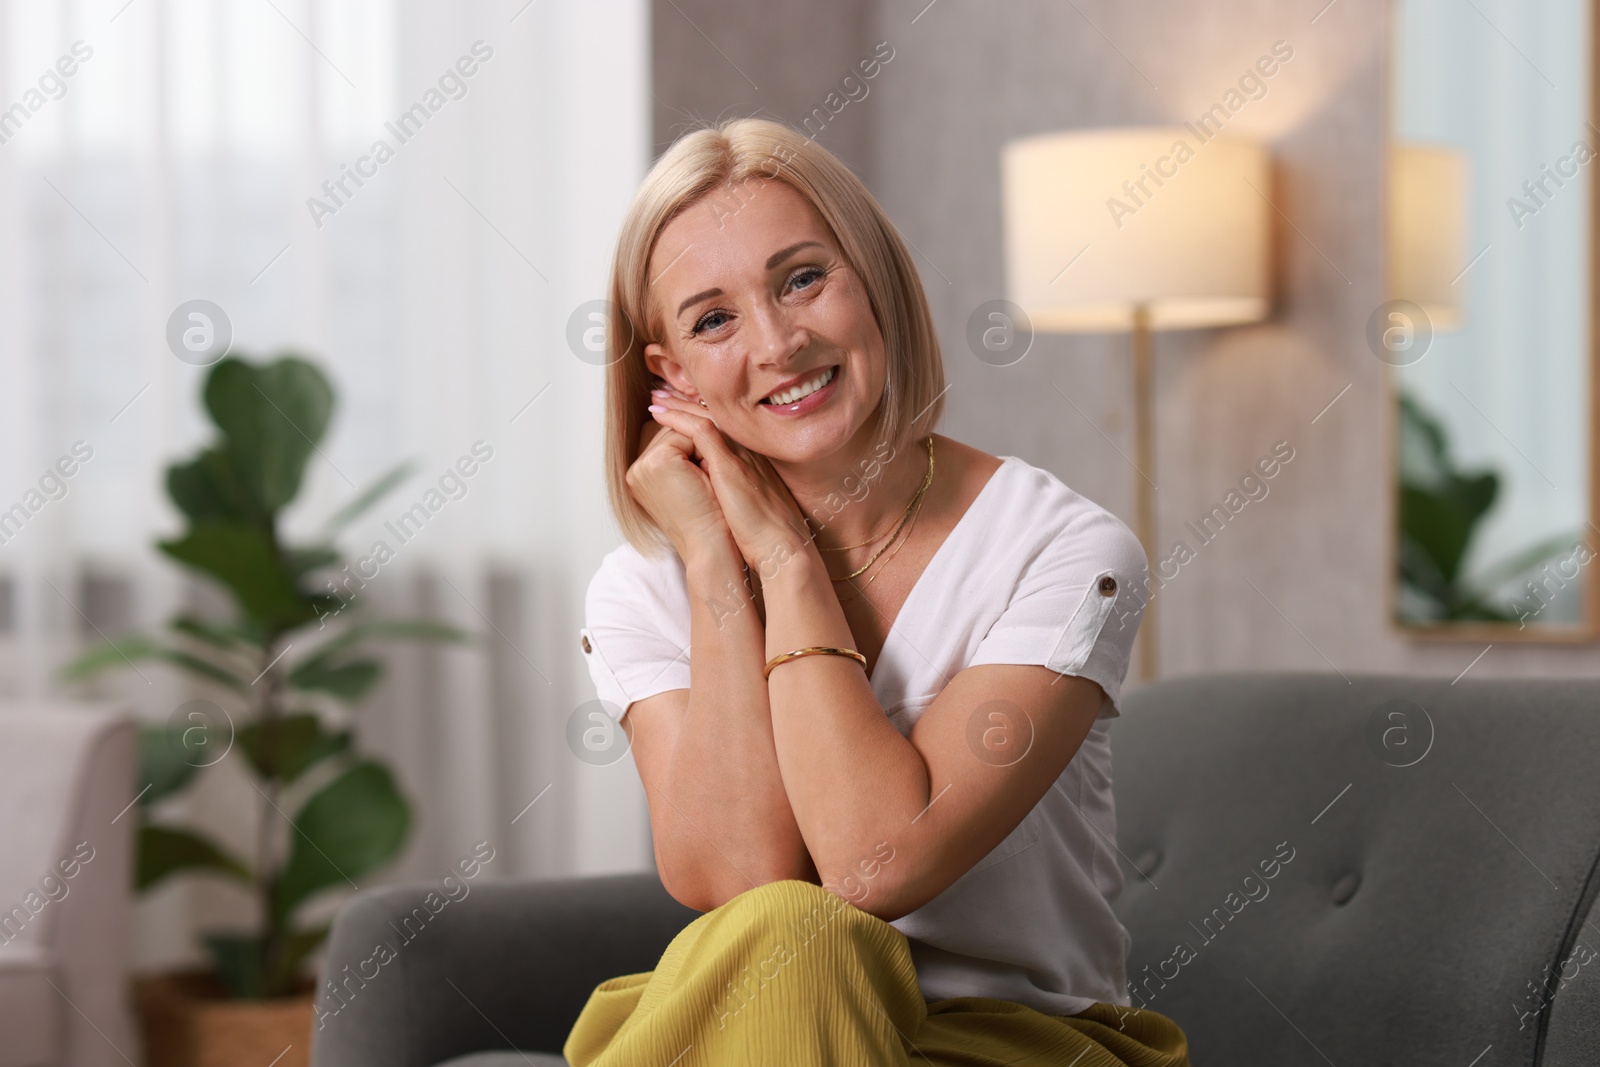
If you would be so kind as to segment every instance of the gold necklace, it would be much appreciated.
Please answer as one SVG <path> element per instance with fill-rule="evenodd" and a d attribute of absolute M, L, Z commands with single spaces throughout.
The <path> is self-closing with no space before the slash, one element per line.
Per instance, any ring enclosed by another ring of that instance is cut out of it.
<path fill-rule="evenodd" d="M 894 532 L 898 532 L 898 525 L 895 530 L 877 534 L 865 541 L 849 546 L 826 547 L 818 545 L 818 552 L 839 552 L 848 551 L 868 546 L 877 542 L 887 536 L 892 536 Z M 932 440 L 931 435 L 928 441 L 931 460 Z M 811 539 L 816 540 L 817 535 L 813 534 Z M 908 504 L 907 510 L 908 512 L 912 504 Z"/>
<path fill-rule="evenodd" d="M 880 575 L 886 570 L 888 565 L 908 541 L 914 528 L 916 519 L 920 512 L 920 502 L 911 518 L 910 524 L 907 528 L 904 537 L 900 539 L 899 544 L 878 569 L 859 587 L 851 586 L 856 590 L 854 595 L 843 599 L 840 603 L 846 603 L 864 596 L 865 589 Z"/>
<path fill-rule="evenodd" d="M 888 530 L 884 533 L 877 534 L 865 541 L 849 546 L 828 547 L 818 546 L 818 552 L 841 552 L 848 551 L 868 546 L 875 543 L 888 535 Z"/>
<path fill-rule="evenodd" d="M 818 552 L 843 552 L 869 546 L 876 543 L 885 537 L 891 535 L 892 531 L 887 530 L 874 535 L 867 540 L 850 546 L 825 547 L 818 545 Z M 818 535 L 813 534 L 813 541 Z"/>
<path fill-rule="evenodd" d="M 845 576 L 831 579 L 834 583 L 847 581 L 860 575 L 872 566 L 888 549 L 913 515 L 913 509 L 920 510 L 918 506 L 933 479 L 934 469 L 933 437 L 930 433 L 927 442 L 929 465 L 928 470 L 922 483 L 908 505 L 899 523 L 889 541 L 860 568 Z"/>

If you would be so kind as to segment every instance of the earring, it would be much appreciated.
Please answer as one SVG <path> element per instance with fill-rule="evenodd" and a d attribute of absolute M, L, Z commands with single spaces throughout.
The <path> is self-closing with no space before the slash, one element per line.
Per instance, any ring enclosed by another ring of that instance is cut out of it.
<path fill-rule="evenodd" d="M 701 398 L 697 398 L 697 401 L 702 408 L 709 408 L 705 401 Z"/>

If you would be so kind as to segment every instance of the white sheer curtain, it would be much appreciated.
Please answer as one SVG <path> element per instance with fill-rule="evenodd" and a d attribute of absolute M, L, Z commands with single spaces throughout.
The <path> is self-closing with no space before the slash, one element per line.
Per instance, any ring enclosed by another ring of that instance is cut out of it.
<path fill-rule="evenodd" d="M 358 713 L 361 745 L 390 759 L 416 809 L 412 841 L 390 878 L 432 878 L 482 839 L 495 846 L 497 876 L 638 869 L 649 861 L 643 805 L 629 761 L 593 768 L 572 757 L 563 738 L 567 714 L 592 696 L 577 642 L 585 581 L 616 538 L 600 480 L 602 372 L 569 348 L 567 322 L 578 305 L 600 297 L 619 217 L 649 162 L 647 4 L 642 0 L 498 0 L 429 5 L 418 0 L 68 0 L 0 3 L 0 193 L 0 510 L 21 502 L 27 515 L 0 534 L 0 693 L 29 696 L 58 690 L 55 668 L 104 632 L 156 624 L 196 591 L 150 544 L 179 524 L 162 491 L 162 471 L 207 436 L 197 396 L 204 369 L 178 360 L 166 342 L 168 318 L 185 300 L 212 300 L 232 323 L 235 351 L 258 359 L 293 349 L 319 362 L 335 381 L 340 403 L 290 528 L 307 531 L 400 459 L 415 458 L 420 470 L 341 541 L 352 556 L 384 538 L 398 553 L 366 592 L 382 610 L 433 613 L 485 636 L 475 649 L 396 654 L 390 678 Z M 150 895 L 139 909 L 141 962 L 183 954 L 190 928 L 248 917 L 249 901 L 234 891 L 189 878 Z M 415 539 L 400 547 L 384 528 L 479 441 L 494 455 Z M 173 813 L 232 835 L 243 833 L 253 790 L 219 772 Z M 100 684 L 159 721 L 194 690 L 152 666 Z M 93 456 L 35 495 L 48 468 L 77 444 Z"/>

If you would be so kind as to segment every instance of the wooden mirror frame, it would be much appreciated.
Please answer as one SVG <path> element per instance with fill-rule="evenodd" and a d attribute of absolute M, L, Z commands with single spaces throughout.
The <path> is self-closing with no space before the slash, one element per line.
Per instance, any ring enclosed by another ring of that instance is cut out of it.
<path fill-rule="evenodd" d="M 1387 513 L 1384 562 L 1386 619 L 1391 631 L 1410 638 L 1446 642 L 1579 644 L 1600 639 L 1600 0 L 1589 0 L 1588 134 L 1597 157 L 1586 165 L 1597 168 L 1590 174 L 1588 364 L 1588 546 L 1594 557 L 1585 565 L 1582 618 L 1577 624 L 1517 627 L 1514 623 L 1472 622 L 1402 623 L 1399 614 L 1399 397 L 1395 367 L 1384 360 L 1382 372 L 1386 420 L 1385 477 L 1390 508 Z M 1399 0 L 1386 0 L 1381 87 L 1380 199 L 1379 220 L 1382 255 L 1379 269 L 1383 302 L 1390 300 L 1390 202 L 1391 151 L 1395 141 L 1395 108 L 1396 24 Z"/>

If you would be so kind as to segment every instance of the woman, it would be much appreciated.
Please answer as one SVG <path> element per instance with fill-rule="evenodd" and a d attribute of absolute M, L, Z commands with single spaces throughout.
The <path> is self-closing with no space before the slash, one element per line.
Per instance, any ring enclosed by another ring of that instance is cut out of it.
<path fill-rule="evenodd" d="M 1146 557 L 1124 524 L 1041 469 L 934 434 L 945 392 L 939 349 L 918 275 L 904 245 L 864 185 L 833 155 L 781 124 L 741 118 L 683 136 L 652 168 L 625 219 L 612 272 L 607 461 L 611 503 L 629 543 L 608 555 L 589 587 L 583 645 L 600 697 L 624 727 L 647 795 L 659 876 L 675 899 L 704 913 L 674 940 L 653 972 L 610 980 L 595 989 L 564 1050 L 574 1066 L 624 1064 L 1188 1064 L 1183 1032 L 1158 1012 L 1130 1009 L 1124 970 L 1130 938 L 1109 907 L 1123 880 L 1116 862 L 1108 733 L 1147 588 Z"/>

